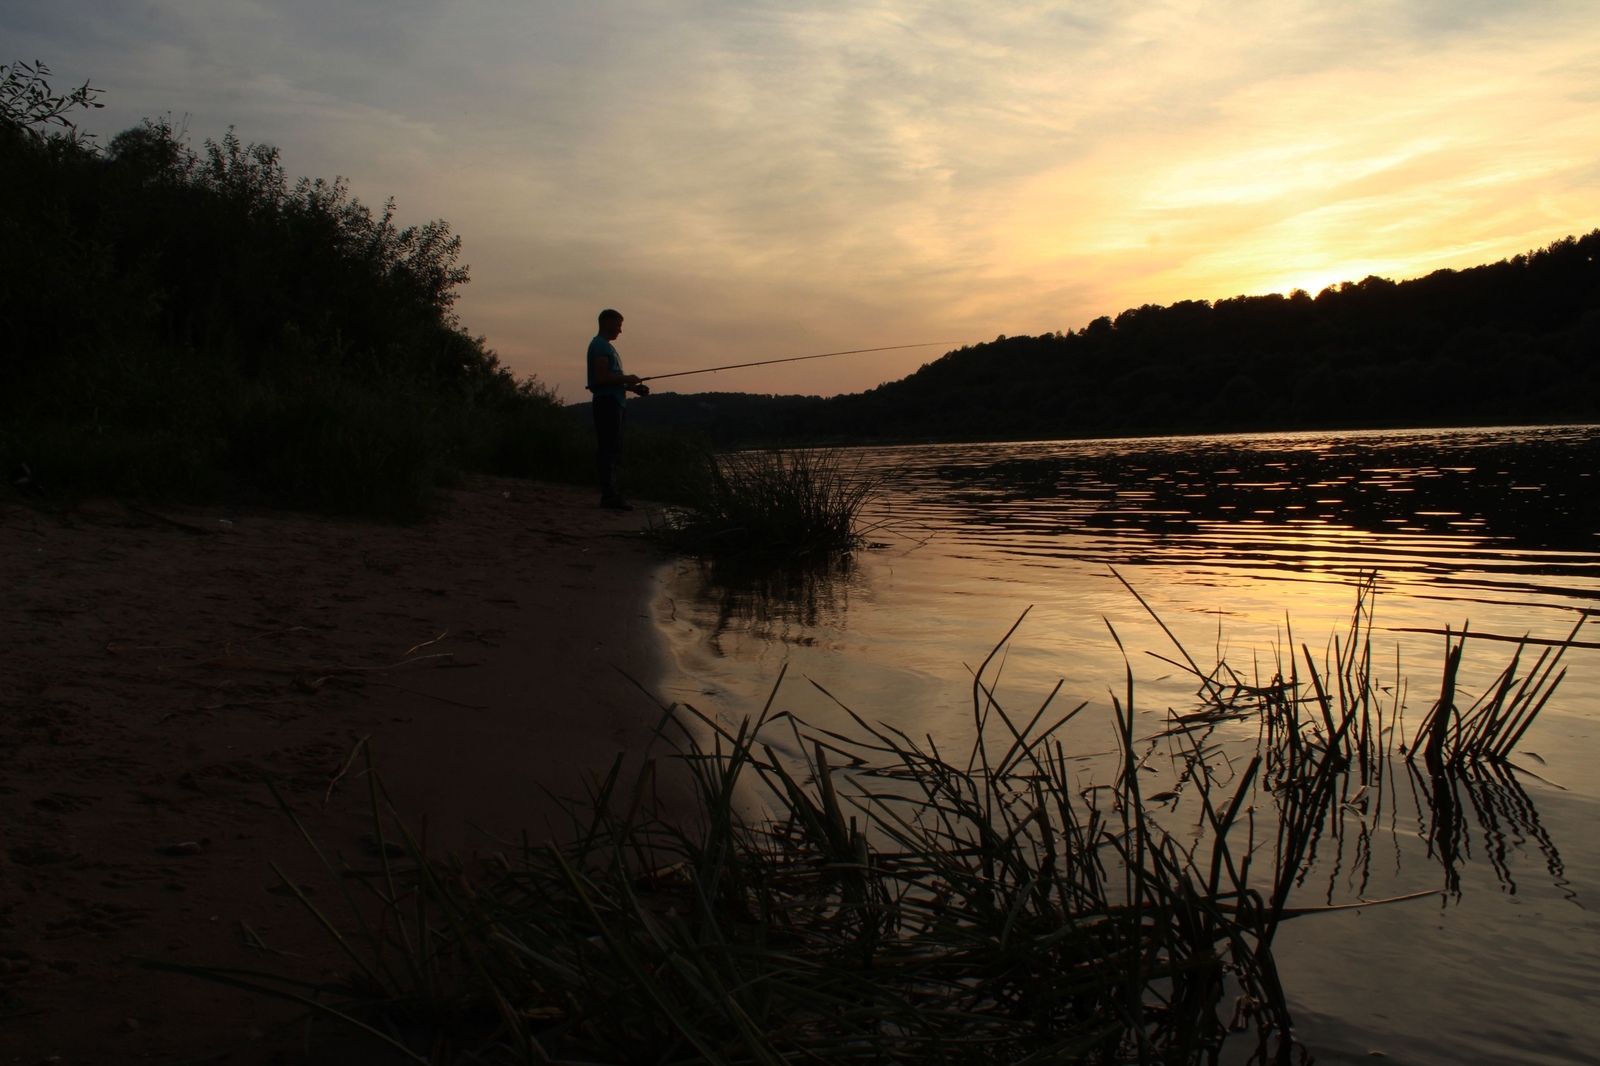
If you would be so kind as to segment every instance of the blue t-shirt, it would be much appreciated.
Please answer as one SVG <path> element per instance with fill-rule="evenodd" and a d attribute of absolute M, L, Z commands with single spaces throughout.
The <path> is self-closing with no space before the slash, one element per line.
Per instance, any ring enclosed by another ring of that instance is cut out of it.
<path fill-rule="evenodd" d="M 591 341 L 588 348 L 586 360 L 586 376 L 587 386 L 595 398 L 606 397 L 613 398 L 618 404 L 626 403 L 626 387 L 620 384 L 600 386 L 594 384 L 593 362 L 597 356 L 605 356 L 610 374 L 620 376 L 624 374 L 619 355 L 613 345 L 601 336 L 597 335 Z"/>

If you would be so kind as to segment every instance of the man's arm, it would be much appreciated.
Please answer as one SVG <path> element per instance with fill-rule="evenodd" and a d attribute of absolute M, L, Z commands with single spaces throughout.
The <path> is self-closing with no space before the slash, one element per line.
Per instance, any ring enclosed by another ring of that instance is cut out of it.
<path fill-rule="evenodd" d="M 627 374 L 617 375 L 610 372 L 609 360 L 603 355 L 596 355 L 591 358 L 591 372 L 593 385 L 603 387 L 608 386 L 621 385 L 639 395 L 647 395 L 649 390 L 637 375 Z"/>

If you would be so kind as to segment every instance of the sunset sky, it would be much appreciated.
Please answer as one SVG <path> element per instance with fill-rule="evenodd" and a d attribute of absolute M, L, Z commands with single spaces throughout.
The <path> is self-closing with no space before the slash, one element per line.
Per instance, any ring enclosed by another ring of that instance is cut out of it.
<path fill-rule="evenodd" d="M 582 354 L 600 307 L 617 306 L 628 318 L 618 349 L 634 374 L 919 341 L 963 343 L 1073 328 L 1133 305 L 1322 286 L 1375 273 L 1397 279 L 1501 258 L 1600 226 L 1600 6 L 1589 0 L 1185 3 L 727 2 L 475 0 L 9 0 L 0 12 L 3 59 L 43 59 L 60 89 L 90 78 L 108 105 L 85 122 L 102 140 L 144 117 L 172 112 L 198 143 L 235 125 L 241 139 L 278 144 L 290 175 L 345 176 L 369 204 L 396 196 L 402 222 L 444 218 L 463 237 L 472 275 L 458 312 L 512 366 L 582 400 Z M 946 348 L 930 348 L 683 379 L 673 389 L 832 394 L 902 377 Z"/>

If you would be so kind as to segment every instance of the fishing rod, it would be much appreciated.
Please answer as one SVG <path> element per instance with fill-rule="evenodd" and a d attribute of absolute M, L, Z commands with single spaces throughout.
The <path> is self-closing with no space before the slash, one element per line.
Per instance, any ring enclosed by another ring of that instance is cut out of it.
<path fill-rule="evenodd" d="M 941 345 L 954 342 L 925 342 L 916 344 L 909 344 L 861 349 L 743 363 L 640 377 L 640 382 L 708 373 L 720 371 L 832 357 L 836 356 Z"/>

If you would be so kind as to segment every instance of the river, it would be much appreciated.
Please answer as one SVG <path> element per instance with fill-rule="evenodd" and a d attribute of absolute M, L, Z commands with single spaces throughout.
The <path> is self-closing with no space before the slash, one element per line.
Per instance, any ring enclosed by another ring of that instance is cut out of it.
<path fill-rule="evenodd" d="M 1438 695 L 1447 632 L 1469 631 L 1460 684 L 1469 696 L 1487 688 L 1526 635 L 1533 655 L 1570 637 L 1565 679 L 1518 745 L 1506 778 L 1468 783 L 1474 816 L 1451 863 L 1451 889 L 1422 900 L 1305 916 L 1286 923 L 1274 944 L 1302 1041 L 1317 1062 L 1476 1063 L 1600 1062 L 1600 610 L 1600 427 L 1528 427 L 895 447 L 850 450 L 843 461 L 884 484 L 869 514 L 872 544 L 843 574 L 757 590 L 723 582 L 688 561 L 672 567 L 656 610 L 681 668 L 668 696 L 729 720 L 755 713 L 787 666 L 777 704 L 812 723 L 842 723 L 836 703 L 949 747 L 971 738 L 972 671 L 1016 624 L 995 662 L 1002 702 L 1032 711 L 1059 681 L 1058 706 L 1088 703 L 1073 736 L 1085 753 L 1111 749 L 1110 693 L 1123 691 L 1126 647 L 1141 719 L 1150 728 L 1194 700 L 1195 682 L 1176 662 L 1226 663 L 1241 676 L 1267 677 L 1288 648 L 1326 656 L 1334 635 L 1346 633 L 1360 583 L 1375 580 L 1373 646 L 1407 730 Z M 1442 865 L 1427 843 L 1427 810 L 1401 773 L 1381 814 L 1351 813 L 1353 836 L 1321 850 L 1302 882 L 1310 902 L 1343 903 L 1439 888 Z"/>

